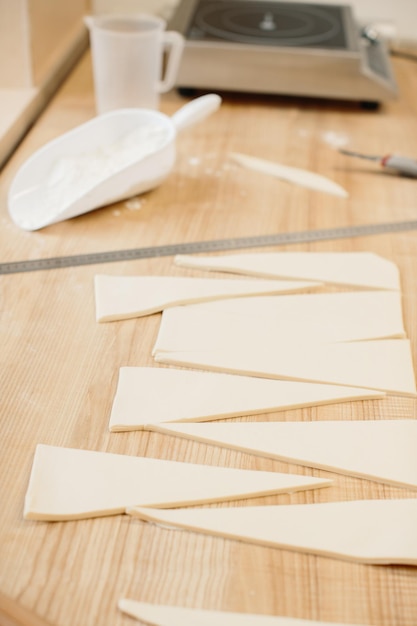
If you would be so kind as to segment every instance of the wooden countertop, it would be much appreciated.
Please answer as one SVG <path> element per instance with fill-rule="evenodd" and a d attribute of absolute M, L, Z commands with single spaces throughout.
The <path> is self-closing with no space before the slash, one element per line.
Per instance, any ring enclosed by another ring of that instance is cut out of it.
<path fill-rule="evenodd" d="M 35 445 L 41 443 L 243 468 L 307 472 L 299 467 L 147 432 L 109 434 L 107 426 L 120 365 L 152 365 L 151 350 L 158 329 L 159 316 L 99 325 L 94 316 L 93 277 L 97 271 L 121 274 L 203 275 L 198 272 L 174 267 L 170 257 L 0 276 L 1 409 L 0 428 L 0 591 L 56 626 L 125 626 L 134 622 L 117 611 L 116 602 L 122 596 L 153 602 L 380 626 L 414 626 L 417 622 L 417 568 L 362 565 L 150 526 L 125 516 L 61 523 L 24 522 L 22 511 Z M 178 137 L 178 158 L 174 171 L 162 186 L 141 198 L 139 208 L 131 209 L 123 202 L 32 233 L 19 230 L 8 217 L 6 201 L 8 187 L 17 168 L 42 144 L 95 115 L 89 55 L 85 56 L 3 170 L 0 177 L 0 262 L 200 240 L 417 219 L 417 181 L 386 174 L 373 164 L 340 156 L 334 144 L 345 138 L 353 149 L 380 155 L 388 151 L 417 157 L 417 65 L 399 58 L 394 65 L 402 97 L 374 112 L 360 109 L 358 105 L 258 96 L 227 96 L 216 115 Z M 400 233 L 282 247 L 278 250 L 372 251 L 396 262 L 401 270 L 405 324 L 416 355 L 417 329 L 417 232 Z M 346 199 L 314 192 L 231 166 L 226 155 L 233 150 L 320 172 L 344 186 L 351 195 Z M 415 399 L 392 397 L 385 401 L 369 401 L 290 411 L 269 418 L 290 420 L 417 417 Z M 415 492 L 379 485 L 373 482 L 314 471 L 314 475 L 337 479 L 330 489 L 251 500 L 255 504 L 415 496 Z M 184 100 L 174 92 L 163 99 L 161 109 L 171 115 Z"/>

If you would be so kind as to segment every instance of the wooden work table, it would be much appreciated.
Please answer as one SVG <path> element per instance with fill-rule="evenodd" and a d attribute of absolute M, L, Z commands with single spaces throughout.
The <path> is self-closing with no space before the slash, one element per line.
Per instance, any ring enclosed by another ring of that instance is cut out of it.
<path fill-rule="evenodd" d="M 55 626 L 122 626 L 135 623 L 115 608 L 120 596 L 161 603 L 378 626 L 415 626 L 417 622 L 417 568 L 363 565 L 155 527 L 122 515 L 81 521 L 50 523 L 24 521 L 21 513 L 36 443 L 41 443 L 241 468 L 290 471 L 335 478 L 334 486 L 323 490 L 251 500 L 252 504 L 298 503 L 371 498 L 414 497 L 414 492 L 268 460 L 148 432 L 109 434 L 108 421 L 120 365 L 152 365 L 151 351 L 161 316 L 104 324 L 95 323 L 93 280 L 95 273 L 201 276 L 205 274 L 175 267 L 171 257 L 107 264 L 0 276 L 1 409 L 0 428 L 0 592 Z M 371 163 L 339 155 L 335 143 L 345 137 L 352 149 L 381 155 L 388 151 L 417 157 L 417 64 L 398 58 L 394 64 L 401 97 L 377 111 L 362 110 L 359 105 L 288 98 L 232 95 L 225 97 L 221 109 L 211 118 L 178 136 L 178 158 L 173 172 L 161 187 L 142 196 L 135 209 L 122 202 L 36 232 L 23 232 L 11 222 L 7 210 L 7 190 L 18 167 L 41 145 L 95 115 L 89 55 L 78 65 L 2 171 L 0 178 L 0 262 L 214 239 L 417 219 L 417 181 L 387 174 Z M 274 249 L 324 251 L 373 251 L 397 263 L 401 272 L 405 326 L 417 354 L 417 231 L 392 234 L 300 244 Z M 351 194 L 346 199 L 307 190 L 232 165 L 227 158 L 230 151 L 248 153 L 323 174 L 344 186 Z M 385 399 L 274 413 L 265 419 L 299 420 L 377 418 L 417 418 L 415 399 L 392 397 Z M 185 101 L 175 92 L 163 98 L 161 109 L 170 115 Z"/>

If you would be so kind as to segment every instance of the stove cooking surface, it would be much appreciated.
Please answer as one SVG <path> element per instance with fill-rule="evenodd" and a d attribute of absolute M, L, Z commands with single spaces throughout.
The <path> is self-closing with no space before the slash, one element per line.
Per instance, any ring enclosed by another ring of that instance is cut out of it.
<path fill-rule="evenodd" d="M 245 44 L 334 49 L 347 49 L 347 39 L 343 24 L 343 8 L 339 6 L 276 2 L 252 2 L 248 0 L 200 0 L 190 23 L 186 38 L 191 40 L 218 41 L 226 41 Z"/>

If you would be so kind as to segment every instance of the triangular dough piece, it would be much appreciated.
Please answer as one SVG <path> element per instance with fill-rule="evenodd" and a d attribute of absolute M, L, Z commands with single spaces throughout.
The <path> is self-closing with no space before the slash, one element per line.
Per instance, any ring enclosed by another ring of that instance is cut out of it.
<path fill-rule="evenodd" d="M 406 336 L 403 320 L 401 293 L 394 291 L 374 291 L 354 291 L 335 293 L 276 295 L 227 299 L 195 304 L 185 307 L 178 307 L 169 310 L 185 310 L 196 314 L 228 317 L 229 322 L 237 316 L 259 321 L 260 318 L 273 319 L 285 335 L 312 337 L 315 341 L 344 342 L 371 339 L 394 338 L 402 338 Z"/>
<path fill-rule="evenodd" d="M 214 346 L 222 346 L 235 343 L 243 345 L 250 339 L 260 344 L 275 345 L 279 350 L 281 342 L 298 344 L 311 343 L 330 343 L 395 338 L 405 338 L 402 316 L 401 298 L 398 292 L 373 291 L 329 294 L 253 297 L 191 305 L 186 307 L 176 307 L 164 312 L 154 351 L 176 352 L 212 350 Z"/>
<path fill-rule="evenodd" d="M 350 626 L 347 624 L 309 620 L 287 617 L 270 616 L 268 615 L 205 610 L 174 606 L 152 604 L 124 598 L 118 602 L 119 609 L 130 616 L 153 626 L 219 626 L 223 625 L 232 626 Z"/>
<path fill-rule="evenodd" d="M 217 279 L 159 276 L 129 276 L 95 275 L 95 284 L 96 320 L 102 322 L 132 318 L 159 312 L 168 307 L 222 298 L 228 298 L 279 293 L 287 293 L 318 287 L 321 283 L 313 282 L 298 282 L 270 280 Z"/>
<path fill-rule="evenodd" d="M 168 510 L 164 511 L 136 507 L 126 511 L 143 520 L 171 527 L 176 527 L 231 539 L 235 539 L 265 546 L 282 548 L 352 561 L 373 564 L 394 564 L 417 565 L 417 499 L 396 499 L 392 500 L 363 500 L 314 504 L 301 504 L 266 506 L 254 506 L 218 508 Z"/>
<path fill-rule="evenodd" d="M 291 344 L 283 344 L 279 347 L 255 343 L 248 338 L 246 345 L 234 345 L 214 346 L 212 350 L 181 352 L 156 352 L 155 358 L 157 362 L 251 376 L 341 385 L 379 390 L 396 395 L 416 396 L 416 387 L 409 340 L 388 340 L 330 344 L 307 344 L 303 347 Z"/>
<path fill-rule="evenodd" d="M 289 492 L 326 486 L 331 483 L 320 479 L 279 473 L 234 469 L 155 459 L 43 445 L 37 445 L 25 502 L 24 519 L 49 520 L 70 520 L 124 513 L 126 508 L 134 505 L 160 507 L 173 507 L 251 497 L 282 492 Z"/>
<path fill-rule="evenodd" d="M 416 452 L 417 432 L 417 420 L 368 420 L 360 421 L 282 422 L 256 422 L 193 424 L 156 424 L 148 427 L 152 430 L 208 443 L 302 465 L 359 477 L 393 485 L 417 490 L 417 456 Z"/>
<path fill-rule="evenodd" d="M 109 426 L 111 432 L 143 429 L 147 425 L 163 422 L 206 421 L 237 416 L 250 415 L 306 406 L 384 397 L 382 392 L 343 387 L 267 379 L 226 374 L 165 368 L 121 367 L 117 389 L 112 408 Z"/>
<path fill-rule="evenodd" d="M 365 252 L 271 252 L 269 253 L 248 253 L 205 257 L 189 255 L 179 255 L 175 257 L 175 264 L 179 266 L 218 271 L 222 271 L 255 276 L 296 280 L 316 280 L 331 284 L 344 285 L 373 289 L 381 289 L 396 290 L 400 289 L 399 271 L 395 264 L 373 253 Z"/>
<path fill-rule="evenodd" d="M 285 165 L 272 161 L 240 153 L 230 153 L 231 159 L 240 165 L 248 169 L 272 176 L 281 180 L 301 186 L 315 191 L 319 191 L 342 197 L 348 197 L 348 192 L 338 184 L 328 178 L 311 171 Z"/>

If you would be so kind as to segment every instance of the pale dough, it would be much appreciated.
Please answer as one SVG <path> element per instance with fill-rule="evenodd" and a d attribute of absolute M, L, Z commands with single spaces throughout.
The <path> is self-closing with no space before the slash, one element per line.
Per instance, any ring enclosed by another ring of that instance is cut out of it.
<path fill-rule="evenodd" d="M 298 332 L 302 332 L 305 325 L 309 325 L 311 333 L 322 333 L 322 327 L 331 322 L 337 327 L 331 341 L 342 341 L 372 338 L 399 337 L 405 335 L 402 307 L 402 294 L 397 291 L 360 290 L 347 292 L 280 295 L 266 295 L 262 297 L 248 296 L 241 298 L 227 298 L 208 302 L 191 304 L 186 308 L 191 310 L 242 316 L 254 318 L 263 317 L 273 317 L 279 320 L 280 325 L 285 324 L 288 330 L 298 326 Z"/>
<path fill-rule="evenodd" d="M 119 372 L 118 384 L 112 407 L 109 428 L 112 432 L 143 429 L 148 425 L 164 422 L 205 421 L 244 415 L 250 415 L 313 405 L 384 397 L 385 393 L 352 388 L 249 377 L 218 373 L 184 370 L 170 368 L 122 367 Z"/>
<path fill-rule="evenodd" d="M 399 290 L 400 286 L 399 272 L 397 266 L 392 262 L 373 253 L 363 252 L 272 252 L 268 253 L 244 253 L 231 255 L 207 256 L 179 255 L 175 257 L 175 263 L 180 266 L 208 270 L 221 271 L 272 278 L 284 278 L 294 280 L 316 280 L 338 285 L 348 285 L 361 288 Z"/>
<path fill-rule="evenodd" d="M 401 339 L 328 344 L 311 344 L 297 345 L 283 343 L 279 346 L 261 344 L 248 338 L 244 345 L 215 345 L 212 350 L 181 352 L 157 352 L 154 357 L 157 362 L 217 371 L 272 378 L 341 385 L 379 390 L 396 395 L 416 397 L 416 386 L 409 340 Z"/>
<path fill-rule="evenodd" d="M 317 342 L 342 342 L 405 337 L 402 315 L 401 296 L 396 292 L 373 291 L 326 294 L 252 297 L 190 305 L 186 307 L 175 307 L 164 312 L 155 346 L 153 352 L 182 352 L 194 350 L 203 351 L 235 343 L 245 345 L 249 338 L 261 344 L 274 345 L 278 351 L 283 341 L 298 344 Z"/>
<path fill-rule="evenodd" d="M 153 626 L 271 626 L 350 626 L 345 623 L 326 622 L 268 615 L 217 611 L 207 610 L 165 605 L 159 605 L 136 601 L 131 599 L 124 598 L 118 601 L 118 609 L 130 616 Z"/>
<path fill-rule="evenodd" d="M 167 307 L 222 298 L 242 297 L 248 295 L 260 295 L 278 293 L 288 293 L 317 287 L 321 283 L 313 282 L 297 282 L 273 280 L 217 279 L 179 277 L 149 276 L 129 276 L 95 275 L 95 284 L 96 320 L 102 322 L 133 318 L 159 312 Z"/>
<path fill-rule="evenodd" d="M 24 513 L 25 519 L 52 521 L 78 519 L 124 513 L 128 506 L 174 507 L 243 498 L 329 486 L 329 481 L 308 477 L 278 473 L 235 469 L 83 450 L 51 446 L 41 444 L 37 446 L 25 502 Z"/>
<path fill-rule="evenodd" d="M 178 509 L 164 511 L 136 507 L 126 511 L 143 520 L 171 527 L 175 527 L 257 544 L 370 564 L 392 564 L 417 565 L 417 499 L 397 499 L 393 500 L 364 500 L 330 503 L 243 507 Z"/>
<path fill-rule="evenodd" d="M 288 166 L 275 162 L 239 153 L 231 153 L 230 156 L 233 161 L 246 168 L 275 177 L 282 180 L 316 191 L 320 191 L 341 197 L 348 197 L 348 192 L 335 182 L 323 176 L 307 170 Z"/>
<path fill-rule="evenodd" d="M 359 421 L 281 422 L 254 422 L 195 424 L 155 424 L 148 427 L 152 430 L 241 451 L 311 467 L 359 477 L 397 486 L 406 487 L 417 490 L 417 456 L 416 452 L 417 432 L 417 420 L 366 420 Z"/>

